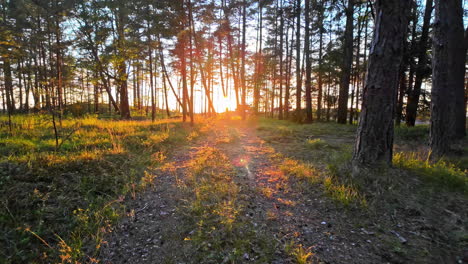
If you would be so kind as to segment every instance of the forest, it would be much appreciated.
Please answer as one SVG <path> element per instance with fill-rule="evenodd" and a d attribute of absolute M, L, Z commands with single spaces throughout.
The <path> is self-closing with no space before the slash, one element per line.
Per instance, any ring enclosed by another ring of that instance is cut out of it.
<path fill-rule="evenodd" d="M 466 131 L 468 92 L 467 58 L 468 40 L 468 4 L 462 0 L 27 0 L 0 0 L 0 263 L 300 263 L 468 263 L 468 142 Z"/>

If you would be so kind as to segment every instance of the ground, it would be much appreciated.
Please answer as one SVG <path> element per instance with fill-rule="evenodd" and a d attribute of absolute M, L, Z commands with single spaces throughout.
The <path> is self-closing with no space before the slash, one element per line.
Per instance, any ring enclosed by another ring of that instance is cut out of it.
<path fill-rule="evenodd" d="M 425 147 L 414 142 L 410 132 L 397 130 L 397 151 L 403 151 L 396 160 L 397 168 L 372 171 L 361 179 L 350 179 L 347 166 L 355 127 L 323 124 L 311 125 L 304 128 L 286 121 L 256 120 L 243 121 L 228 116 L 212 121 L 200 131 L 201 136 L 186 145 L 177 147 L 163 164 L 153 171 L 154 180 L 146 191 L 125 200 L 126 214 L 105 237 L 99 259 L 104 263 L 463 263 L 468 262 L 467 242 L 468 214 L 466 199 L 466 173 L 462 172 L 461 190 L 460 182 L 449 177 L 445 185 L 425 174 L 426 165 L 409 167 L 406 161 L 411 160 L 406 151 L 417 146 L 425 151 Z M 462 164 L 453 170 L 458 173 Z M 445 188 L 451 184 L 456 187 Z"/>
<path fill-rule="evenodd" d="M 468 139 L 454 146 L 453 154 L 437 162 L 429 162 L 427 142 L 428 126 L 396 127 L 393 166 L 372 168 L 353 178 L 349 171 L 356 126 L 323 122 L 299 124 L 290 121 L 251 117 L 244 121 L 237 116 L 229 114 L 208 118 L 198 116 L 193 127 L 177 118 L 164 119 L 159 116 L 155 123 L 144 118 L 124 121 L 108 116 L 68 116 L 56 121 L 57 135 L 51 114 L 13 115 L 11 131 L 5 116 L 0 116 L 0 263 L 236 263 L 468 263 L 468 176 Z"/>

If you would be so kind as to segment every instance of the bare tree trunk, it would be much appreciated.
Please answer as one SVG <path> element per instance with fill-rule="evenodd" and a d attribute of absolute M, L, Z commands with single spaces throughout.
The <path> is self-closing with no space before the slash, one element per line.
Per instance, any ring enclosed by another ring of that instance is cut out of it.
<path fill-rule="evenodd" d="M 390 165 L 392 161 L 394 128 L 393 122 L 395 107 L 396 93 L 398 84 L 399 70 L 403 52 L 403 42 L 406 35 L 407 25 L 408 18 L 406 12 L 409 6 L 409 1 L 405 0 L 378 0 L 375 2 L 376 14 L 376 20 L 373 41 L 371 45 L 367 77 L 363 93 L 363 104 L 357 132 L 357 137 L 353 157 L 353 175 L 358 174 L 361 168 L 381 164 Z"/>
<path fill-rule="evenodd" d="M 255 114 L 258 114 L 259 110 L 260 96 L 260 92 L 263 79 L 263 72 L 261 72 L 263 61 L 262 53 L 263 21 L 263 10 L 262 8 L 263 6 L 261 2 L 259 2 L 259 14 L 258 23 L 259 23 L 257 39 L 257 57 L 255 61 L 255 75 L 256 77 L 254 89 L 254 110 Z"/>
<path fill-rule="evenodd" d="M 284 110 L 284 114 L 286 119 L 289 119 L 289 114 L 290 102 L 289 104 L 290 96 L 290 87 L 292 71 L 292 64 L 294 40 L 294 27 L 291 27 L 291 41 L 289 45 L 289 54 L 287 54 L 287 76 L 285 90 Z M 288 28 L 290 27 L 288 22 Z"/>
<path fill-rule="evenodd" d="M 300 31 L 301 25 L 300 26 L 301 8 L 301 0 L 297 0 L 296 3 L 296 59 L 296 113 L 296 121 L 300 121 L 301 112 L 302 90 L 302 85 L 301 64 L 301 58 L 300 54 L 301 42 L 301 35 Z"/>
<path fill-rule="evenodd" d="M 431 18 L 433 0 L 426 0 L 426 4 L 423 24 L 422 31 L 419 43 L 416 51 L 418 58 L 418 63 L 416 67 L 416 77 L 413 89 L 409 92 L 406 113 L 406 126 L 414 126 L 417 116 L 417 110 L 419 102 L 419 99 L 421 92 L 422 81 L 426 74 L 427 54 L 428 39 L 430 22 Z"/>
<path fill-rule="evenodd" d="M 193 18 L 192 9 L 192 5 L 191 0 L 188 0 L 188 4 L 189 26 L 189 31 L 190 59 L 190 90 L 189 109 L 190 125 L 193 126 L 194 124 L 194 89 L 195 81 L 193 59 L 194 61 L 193 54 L 193 40 L 195 32 L 195 28 Z M 200 72 L 204 70 L 200 68 Z"/>
<path fill-rule="evenodd" d="M 318 17 L 319 26 L 318 24 L 319 30 L 319 48 L 318 69 L 318 86 L 317 107 L 317 119 L 319 122 L 322 118 L 323 85 L 323 79 L 322 81 L 323 75 L 322 69 L 323 59 L 323 36 L 324 30 L 323 26 L 324 14 L 324 7 L 322 2 L 321 4 L 323 5 L 317 7 L 321 10 L 319 10 L 319 19 Z"/>
<path fill-rule="evenodd" d="M 171 117 L 170 112 L 168 100 L 168 95 L 167 88 L 166 79 L 163 73 L 162 79 L 163 83 L 164 95 L 166 111 L 167 117 Z"/>
<path fill-rule="evenodd" d="M 64 98 L 63 87 L 63 80 L 62 65 L 62 54 L 61 39 L 61 35 L 59 19 L 59 15 L 57 13 L 56 16 L 56 26 L 55 24 L 56 30 L 56 63 L 57 85 L 57 96 L 58 104 L 57 102 L 58 110 L 58 115 L 60 126 L 62 126 L 62 118 L 64 105 L 64 101 L 63 96 Z M 56 6 L 57 8 L 57 1 L 55 1 Z"/>
<path fill-rule="evenodd" d="M 339 96 L 338 111 L 337 122 L 342 124 L 346 123 L 348 108 L 348 96 L 350 80 L 353 52 L 353 27 L 354 5 L 354 0 L 348 0 L 348 5 L 346 9 L 346 14 L 347 18 L 346 23 L 344 43 L 344 52 L 342 64 L 342 68 L 340 82 L 340 89 Z"/>
<path fill-rule="evenodd" d="M 455 103 L 455 139 L 461 139 L 466 136 L 466 120 L 467 108 L 468 90 L 465 86 L 465 68 L 459 65 L 461 64 L 465 65 L 466 61 L 466 57 L 468 46 L 468 26 L 464 33 L 464 49 L 462 52 L 460 49 L 460 55 L 457 59 L 457 79 L 460 83 L 455 86 L 456 90 Z"/>
<path fill-rule="evenodd" d="M 310 0 L 305 0 L 305 41 L 304 45 L 306 64 L 306 79 L 305 83 L 306 89 L 306 118 L 305 123 L 312 123 L 313 119 L 312 114 L 312 104 L 311 91 L 312 89 L 311 84 L 312 80 L 311 79 L 312 65 L 310 51 Z"/>
<path fill-rule="evenodd" d="M 284 79 L 283 75 L 284 65 L 283 59 L 284 47 L 284 22 L 283 7 L 281 3 L 279 15 L 280 15 L 280 24 L 279 33 L 280 37 L 279 58 L 280 69 L 279 72 L 279 108 L 278 119 L 282 120 L 283 118 L 283 93 Z"/>
<path fill-rule="evenodd" d="M 149 66 L 150 80 L 151 100 L 151 119 L 153 123 L 155 120 L 156 113 L 155 98 L 154 84 L 153 67 L 153 52 L 151 46 L 151 37 L 148 33 L 148 46 Z M 149 29 L 149 24 L 148 27 Z"/>
<path fill-rule="evenodd" d="M 464 93 L 464 78 L 465 70 L 466 50 L 464 46 L 459 44 L 464 42 L 463 15 L 462 0 L 435 0 L 435 19 L 433 39 L 432 84 L 431 111 L 430 142 L 431 152 L 432 150 L 431 158 L 436 159 L 448 153 L 452 142 L 457 138 L 457 131 L 456 120 L 459 113 L 457 108 L 461 106 L 456 100 L 462 101 Z"/>
<path fill-rule="evenodd" d="M 130 110 L 128 98 L 128 87 L 127 83 L 128 75 L 126 71 L 126 62 L 124 58 L 126 57 L 125 52 L 125 39 L 124 28 L 126 20 L 126 16 L 124 11 L 123 11 L 121 6 L 118 11 L 117 18 L 118 16 L 117 23 L 118 47 L 120 56 L 124 57 L 119 59 L 121 60 L 117 67 L 117 78 L 118 88 L 120 89 L 119 93 L 120 97 L 120 114 L 122 119 L 130 119 Z"/>
<path fill-rule="evenodd" d="M 5 56 L 3 59 L 3 63 L 4 79 L 5 87 L 4 85 L 5 91 L 7 108 L 9 129 L 9 130 L 11 134 L 12 130 L 11 116 L 14 110 L 14 104 L 11 99 L 13 91 L 13 86 L 11 72 L 11 66 L 9 57 Z"/>
<path fill-rule="evenodd" d="M 18 60 L 17 68 L 18 82 L 19 94 L 18 92 L 19 102 L 19 110 L 22 111 L 23 109 L 23 85 L 22 70 L 23 72 L 22 64 L 21 60 Z"/>
<path fill-rule="evenodd" d="M 241 99 L 242 105 L 241 110 L 241 114 L 242 120 L 246 120 L 246 112 L 247 108 L 246 101 L 246 92 L 247 94 L 246 79 L 245 72 L 246 58 L 245 53 L 246 55 L 246 19 L 247 15 L 246 11 L 247 5 L 247 1 L 243 0 L 242 9 L 242 36 L 241 57 L 241 80 L 242 84 Z"/>

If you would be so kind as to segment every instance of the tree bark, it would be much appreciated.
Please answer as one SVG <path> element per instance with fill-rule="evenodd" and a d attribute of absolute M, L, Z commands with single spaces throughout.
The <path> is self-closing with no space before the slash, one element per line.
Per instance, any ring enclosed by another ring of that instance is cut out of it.
<path fill-rule="evenodd" d="M 396 93 L 398 84 L 399 70 L 403 52 L 403 42 L 406 35 L 407 25 L 407 16 L 406 12 L 409 6 L 409 1 L 405 0 L 378 0 L 375 2 L 376 14 L 376 20 L 373 40 L 371 45 L 367 76 L 363 94 L 363 104 L 357 132 L 357 137 L 353 157 L 353 175 L 359 174 L 360 169 L 380 164 L 385 164 L 390 165 L 392 160 L 392 154 L 394 130 L 393 122 L 395 107 Z"/>
<path fill-rule="evenodd" d="M 279 12 L 280 18 L 280 24 L 279 33 L 280 37 L 279 54 L 279 68 L 280 66 L 279 73 L 279 106 L 278 119 L 281 120 L 283 119 L 283 111 L 284 113 L 283 104 L 283 92 L 284 80 L 283 76 L 284 64 L 283 59 L 284 47 L 284 21 L 283 8 L 282 4 L 281 4 Z"/>
<path fill-rule="evenodd" d="M 321 121 L 322 117 L 323 85 L 323 74 L 322 70 L 323 58 L 323 38 L 324 30 L 323 26 L 324 16 L 324 7 L 322 2 L 322 6 L 319 6 L 319 16 L 318 20 L 319 24 L 319 48 L 318 69 L 318 79 L 317 83 L 318 87 L 317 106 L 317 120 Z"/>
<path fill-rule="evenodd" d="M 343 46 L 343 52 L 344 50 L 341 72 L 340 85 L 339 98 L 337 120 L 338 123 L 345 124 L 347 119 L 348 105 L 348 96 L 350 80 L 353 52 L 353 27 L 354 5 L 354 0 L 348 0 L 348 5 L 346 9 L 346 18 L 347 16 L 345 31 L 345 36 Z"/>
<path fill-rule="evenodd" d="M 456 121 L 462 111 L 460 102 L 464 100 L 464 82 L 466 51 L 464 45 L 459 45 L 464 42 L 463 15 L 462 0 L 435 0 L 435 20 L 433 38 L 432 85 L 431 108 L 430 142 L 431 152 L 431 158 L 436 159 L 448 153 L 452 142 L 457 138 L 457 128 Z"/>
<path fill-rule="evenodd" d="M 125 11 L 122 10 L 121 6 L 118 11 L 118 16 L 117 27 L 118 41 L 117 39 L 118 44 L 119 54 L 121 57 L 117 67 L 117 76 L 118 80 L 117 81 L 119 89 L 120 101 L 120 114 L 122 119 L 130 119 L 130 110 L 128 98 L 128 84 L 127 86 L 128 75 L 126 69 L 126 54 L 124 44 L 125 46 L 125 37 L 124 30 L 126 20 L 126 16 Z"/>
<path fill-rule="evenodd" d="M 427 51 L 429 32 L 430 21 L 431 19 L 433 0 L 426 0 L 424 19 L 421 36 L 418 45 L 416 53 L 418 57 L 418 63 L 416 67 L 416 76 L 414 86 L 408 95 L 408 99 L 406 113 L 406 126 L 414 126 L 417 116 L 417 110 L 419 102 L 419 98 L 421 93 L 422 82 L 426 74 L 427 55 Z"/>
<path fill-rule="evenodd" d="M 306 118 L 305 123 L 312 123 L 313 119 L 312 114 L 311 89 L 312 89 L 311 85 L 311 80 L 312 64 L 310 56 L 310 0 L 305 0 L 305 41 L 304 45 L 306 64 L 306 79 L 305 83 L 306 89 Z"/>
<path fill-rule="evenodd" d="M 301 27 L 300 23 L 301 11 L 301 0 L 297 0 L 296 5 L 296 59 L 296 113 L 296 121 L 300 121 L 301 111 L 302 92 L 301 59 L 300 53 L 301 43 L 301 33 L 300 29 Z"/>
<path fill-rule="evenodd" d="M 246 20 L 247 15 L 246 11 L 247 5 L 247 1 L 243 0 L 242 9 L 242 36 L 241 57 L 241 80 L 242 84 L 241 99 L 242 104 L 241 109 L 241 114 L 242 120 L 246 120 L 246 112 L 247 108 L 246 101 L 246 94 L 247 92 L 245 70 L 246 62 Z"/>

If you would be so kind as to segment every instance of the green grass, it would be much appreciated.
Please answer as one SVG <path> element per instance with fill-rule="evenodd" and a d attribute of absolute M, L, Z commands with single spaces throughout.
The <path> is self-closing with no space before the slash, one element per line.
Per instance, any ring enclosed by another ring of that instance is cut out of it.
<path fill-rule="evenodd" d="M 186 230 L 197 230 L 184 239 L 186 244 L 190 244 L 190 248 L 196 248 L 196 254 L 191 255 L 191 261 L 198 263 L 220 263 L 224 262 L 235 263 L 241 263 L 245 261 L 246 254 L 260 263 L 267 263 L 271 261 L 274 255 L 275 244 L 272 239 L 268 238 L 253 226 L 251 222 L 244 219 L 244 202 L 242 198 L 241 189 L 234 180 L 236 172 L 226 156 L 217 149 L 210 147 L 203 147 L 196 152 L 193 159 L 189 161 L 187 178 L 182 188 L 191 195 L 182 211 L 187 216 L 189 224 Z"/>
<path fill-rule="evenodd" d="M 398 140 L 407 141 L 424 141 L 428 139 L 429 131 L 429 126 L 427 125 L 418 125 L 413 127 L 409 127 L 405 126 L 395 127 L 395 136 Z"/>
<path fill-rule="evenodd" d="M 152 170 L 163 162 L 165 157 L 176 146 L 196 137 L 198 128 L 193 129 L 185 126 L 177 119 L 152 121 L 122 121 L 107 119 L 100 119 L 96 116 L 87 116 L 80 118 L 64 118 L 61 127 L 57 121 L 60 148 L 56 150 L 51 118 L 46 115 L 15 115 L 13 118 L 14 128 L 11 134 L 6 126 L 0 128 L 0 242 L 0 263 L 49 263 L 73 261 L 83 262 L 96 255 L 103 241 L 103 236 L 124 212 L 123 199 L 127 197 L 134 197 L 137 192 L 151 185 L 154 178 Z M 0 121 L 6 120 L 4 116 L 0 116 Z"/>
<path fill-rule="evenodd" d="M 324 122 L 308 124 L 300 124 L 287 120 L 281 120 L 266 118 L 260 118 L 257 130 L 262 131 L 275 131 L 281 135 L 292 136 L 305 135 L 312 136 L 324 136 L 328 135 L 343 136 L 353 135 L 357 127 L 356 125 L 341 125 L 333 122 L 329 122 L 325 123 Z"/>
<path fill-rule="evenodd" d="M 307 147 L 311 149 L 320 149 L 329 147 L 325 140 L 321 139 L 309 139 L 305 142 L 307 142 Z"/>
<path fill-rule="evenodd" d="M 442 160 L 435 162 L 430 162 L 428 158 L 423 158 L 414 153 L 396 153 L 393 158 L 393 162 L 395 166 L 408 170 L 420 176 L 427 181 L 435 185 L 443 188 L 447 188 L 450 190 L 457 191 L 468 194 L 468 171 L 460 169 L 453 164 Z"/>
<path fill-rule="evenodd" d="M 328 123 L 317 123 L 301 125 L 290 121 L 271 119 L 259 119 L 258 131 L 260 136 L 268 143 L 272 145 L 279 152 L 292 159 L 312 164 L 316 167 L 323 167 L 324 163 L 328 173 L 338 185 L 349 183 L 354 186 L 351 182 L 349 163 L 353 146 L 356 127 L 355 125 L 340 125 L 332 122 Z M 431 163 L 424 159 L 417 157 L 408 150 L 394 155 L 394 164 L 398 167 L 404 168 L 415 174 L 420 175 L 428 181 L 455 191 L 467 192 L 466 159 L 466 155 L 448 157 L 446 161 L 440 161 L 436 163 Z M 418 125 L 414 127 L 401 126 L 395 128 L 395 140 L 399 146 L 411 146 L 406 149 L 411 150 L 418 146 L 423 147 L 428 139 L 429 129 L 428 125 Z M 288 131 L 286 141 L 277 128 L 281 131 Z"/>

